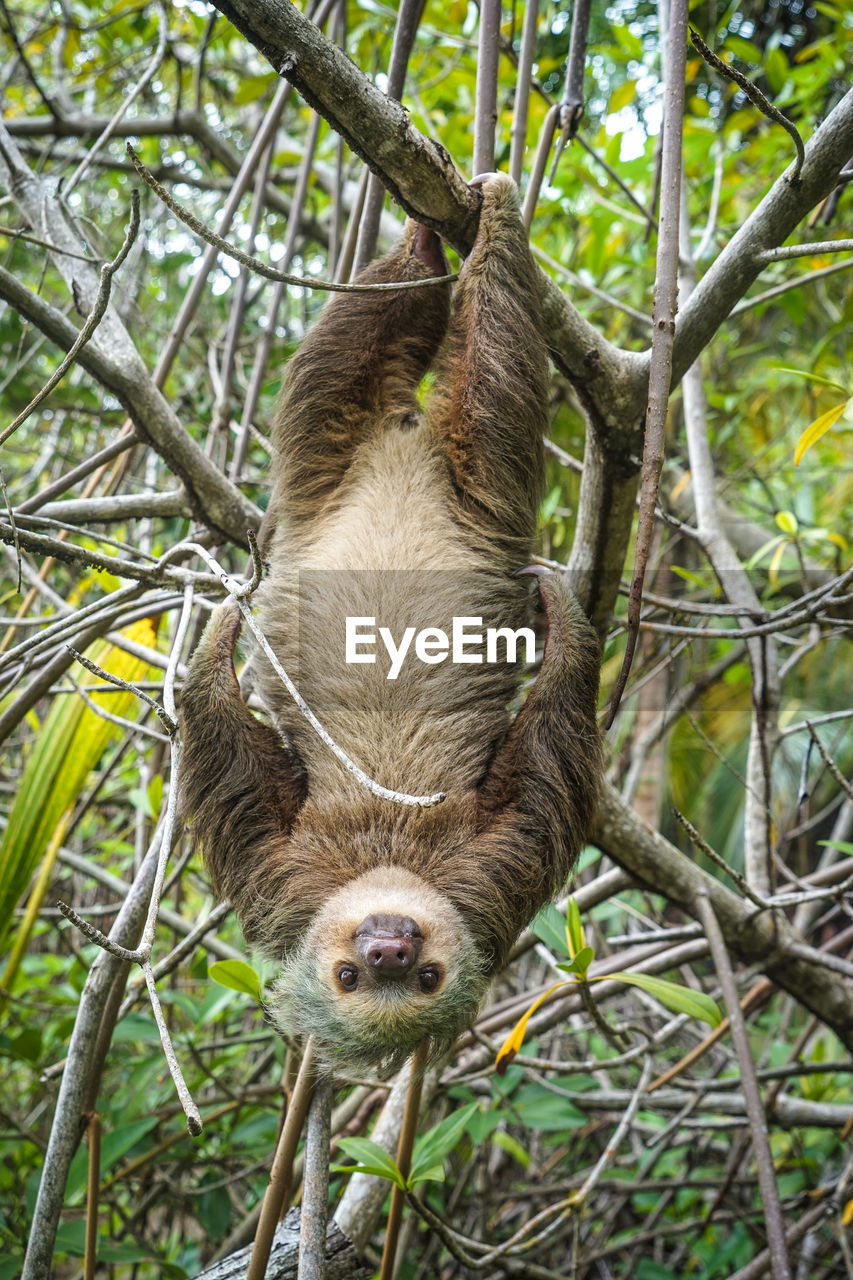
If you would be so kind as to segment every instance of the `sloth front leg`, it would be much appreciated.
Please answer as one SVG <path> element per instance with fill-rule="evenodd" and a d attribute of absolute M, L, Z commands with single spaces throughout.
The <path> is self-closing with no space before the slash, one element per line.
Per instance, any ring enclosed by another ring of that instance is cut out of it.
<path fill-rule="evenodd" d="M 240 613 L 235 601 L 228 601 L 214 611 L 193 656 L 182 691 L 180 720 L 184 757 L 181 785 L 183 812 L 192 819 L 218 896 L 230 898 L 249 940 L 263 932 L 262 889 L 265 863 L 278 862 L 307 790 L 306 774 L 297 753 L 283 744 L 277 732 L 255 719 L 242 698 L 233 665 L 233 651 L 240 628 Z"/>
<path fill-rule="evenodd" d="M 497 753 L 476 798 L 480 834 L 470 855 L 488 865 L 497 900 L 505 906 L 486 921 L 486 934 L 493 932 L 495 958 L 502 959 L 514 940 L 512 921 L 526 921 L 564 884 L 588 835 L 595 815 L 602 769 L 602 755 L 596 715 L 600 660 L 598 640 L 581 609 L 560 575 L 536 568 L 540 595 L 547 614 L 549 629 L 542 666 L 534 686 Z"/>

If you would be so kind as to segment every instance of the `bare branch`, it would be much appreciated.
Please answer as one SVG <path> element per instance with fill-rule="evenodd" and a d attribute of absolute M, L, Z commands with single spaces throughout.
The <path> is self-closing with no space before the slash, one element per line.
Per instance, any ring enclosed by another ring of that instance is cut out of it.
<path fill-rule="evenodd" d="M 796 182 L 801 171 L 805 156 L 805 151 L 801 136 L 792 121 L 776 108 L 758 88 L 753 82 L 735 68 L 724 62 L 710 50 L 694 28 L 690 27 L 690 37 L 694 46 L 706 62 L 722 76 L 738 85 L 750 100 L 766 117 L 782 126 L 794 140 L 797 157 L 790 179 L 792 183 Z"/>

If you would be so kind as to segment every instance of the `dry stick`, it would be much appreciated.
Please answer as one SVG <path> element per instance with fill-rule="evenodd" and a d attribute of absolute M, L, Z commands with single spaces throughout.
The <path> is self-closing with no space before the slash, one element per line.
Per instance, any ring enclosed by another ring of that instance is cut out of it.
<path fill-rule="evenodd" d="M 105 1049 L 119 1007 L 114 992 L 122 990 L 127 976 L 122 961 L 105 951 L 97 956 L 91 968 L 82 994 L 62 1077 L 44 1163 L 21 1280 L 43 1280 L 50 1272 L 53 1249 L 69 1167 L 79 1141 L 81 1116 L 92 1107 L 91 1099 L 98 1087 Z M 156 850 L 151 848 L 141 866 L 111 930 L 111 937 L 131 940 L 141 928 L 156 868 Z"/>
<path fill-rule="evenodd" d="M 214 249 L 226 255 L 263 278 L 303 288 L 332 292 L 357 293 L 372 293 L 397 291 L 427 287 L 456 280 L 457 276 L 453 274 L 403 282 L 389 282 L 364 285 L 340 283 L 321 279 L 304 277 L 281 271 L 246 253 L 213 232 L 193 214 L 179 203 L 157 180 L 141 161 L 128 141 L 125 148 L 137 173 L 167 207 L 196 235 Z"/>
<path fill-rule="evenodd" d="M 266 323 L 259 337 L 253 368 L 241 418 L 240 429 L 228 477 L 235 481 L 240 477 L 248 446 L 251 427 L 259 400 L 272 342 L 275 335 L 278 314 L 285 291 L 284 283 L 278 282 L 272 292 L 268 308 Z M 290 265 L 305 204 L 321 118 L 313 113 L 309 126 L 308 133 L 293 195 L 282 254 L 282 264 L 285 269 Z"/>
<path fill-rule="evenodd" d="M 355 198 L 352 205 L 343 244 L 337 261 L 335 265 L 334 276 L 335 281 L 342 283 L 348 281 L 351 275 L 354 261 L 359 227 L 364 205 L 370 173 L 368 167 L 364 165 L 361 173 Z"/>
<path fill-rule="evenodd" d="M 88 151 L 69 180 L 62 186 L 62 195 L 65 201 L 75 188 L 101 149 L 113 134 L 114 130 L 126 114 L 129 108 L 149 83 L 161 65 L 166 52 L 169 29 L 169 23 L 165 0 L 159 0 L 156 6 L 159 11 L 158 40 L 156 49 L 146 69 L 128 93 L 124 94 L 119 107 Z"/>
<path fill-rule="evenodd" d="M 833 241 L 827 241 L 785 246 L 781 246 L 761 252 L 757 255 L 760 261 L 771 262 L 802 257 L 817 256 L 839 252 L 853 251 L 853 239 L 840 239 Z"/>
<path fill-rule="evenodd" d="M 664 438 L 672 368 L 672 352 L 677 304 L 677 281 L 679 250 L 678 233 L 680 206 L 687 16 L 687 0 L 672 0 L 666 42 L 665 98 L 663 132 L 661 190 L 648 401 L 645 430 L 641 490 L 634 566 L 628 605 L 628 635 L 622 668 L 611 700 L 606 727 L 612 724 L 628 678 L 638 638 L 644 579 L 655 525 L 655 514 L 664 449 Z"/>
<path fill-rule="evenodd" d="M 522 217 L 525 226 L 529 232 L 545 173 L 548 157 L 557 127 L 561 127 L 561 139 L 555 151 L 551 172 L 552 178 L 563 148 L 568 140 L 574 136 L 583 112 L 583 78 L 590 10 L 590 0 L 578 0 L 574 9 L 562 102 L 552 105 L 546 115 L 524 201 Z"/>
<path fill-rule="evenodd" d="M 226 233 L 257 168 L 260 158 L 277 129 L 281 113 L 287 100 L 290 86 L 282 83 L 278 87 L 269 108 L 235 179 L 230 193 L 217 225 L 219 236 Z M 201 262 L 170 331 L 166 345 L 159 358 L 152 377 L 155 386 L 162 389 L 184 338 L 185 333 L 206 286 L 208 276 L 216 260 L 217 250 L 210 246 L 202 256 Z"/>
<path fill-rule="evenodd" d="M 97 471 L 139 441 L 139 437 L 133 431 L 118 439 L 58 478 L 35 494 L 17 505 L 16 509 L 17 515 L 34 513 L 53 498 L 65 492 L 87 477 L 93 471 Z"/>
<path fill-rule="evenodd" d="M 250 273 L 246 267 L 241 267 L 231 305 L 222 358 L 219 370 L 219 384 L 207 433 L 208 447 L 213 449 L 218 435 L 227 431 L 230 416 L 231 394 L 237 348 L 245 312 Z M 275 140 L 274 135 L 260 159 L 256 176 L 248 232 L 247 247 L 250 252 L 254 250 L 258 231 L 264 211 L 266 187 L 270 172 Z"/>
<path fill-rule="evenodd" d="M 789 134 L 795 143 L 797 158 L 789 181 L 793 183 L 798 180 L 805 157 L 805 150 L 801 136 L 793 122 L 774 106 L 760 90 L 743 74 L 724 62 L 712 52 L 695 30 L 692 26 L 689 29 L 691 42 L 706 62 L 721 75 L 738 85 L 750 100 L 766 117 L 782 126 Z"/>
<path fill-rule="evenodd" d="M 525 227 L 529 232 L 545 173 L 548 158 L 560 115 L 560 104 L 553 104 L 549 110 L 543 123 L 531 173 L 529 178 L 522 211 L 522 219 Z"/>
<path fill-rule="evenodd" d="M 345 158 L 345 142 L 340 134 L 336 133 L 333 188 L 331 194 L 331 210 L 328 237 L 328 252 L 327 259 L 330 264 L 337 264 L 341 252 L 343 220 L 343 197 Z M 338 47 L 345 49 L 347 38 L 347 9 L 346 0 L 339 0 L 330 37 Z M 315 112 L 315 119 L 322 118 Z"/>
<path fill-rule="evenodd" d="M 88 1130 L 88 1141 L 89 1147 L 87 1189 L 84 1263 L 84 1280 L 94 1280 L 97 1256 L 98 1218 L 100 1174 L 101 1124 L 98 1113 L 93 1111 L 89 1117 Z"/>
<path fill-rule="evenodd" d="M 756 1160 L 759 1185 L 762 1199 L 774 1280 L 791 1280 L 791 1275 L 771 1150 L 753 1061 L 751 1055 L 744 1020 L 724 939 L 706 888 L 702 887 L 696 896 L 696 908 L 708 940 L 731 1025 L 732 1037 L 740 1068 L 744 1096 Z"/>
<path fill-rule="evenodd" d="M 584 113 L 583 81 L 590 15 L 591 0 L 576 0 L 573 14 L 564 90 L 560 114 L 561 135 L 556 147 L 551 172 L 552 179 L 564 147 L 575 135 Z"/>
<path fill-rule="evenodd" d="M 472 163 L 472 177 L 494 170 L 495 156 L 495 136 L 497 117 L 498 66 L 500 46 L 501 0 L 481 0 L 475 103 L 474 136 Z"/>
<path fill-rule="evenodd" d="M 794 1225 L 788 1228 L 785 1237 L 787 1244 L 794 1245 L 825 1217 L 828 1211 L 827 1201 L 823 1198 L 820 1203 L 808 1209 Z M 757 1280 L 766 1275 L 773 1265 L 773 1253 L 769 1250 L 764 1250 L 750 1261 L 746 1266 L 729 1276 L 728 1280 Z M 774 1271 L 773 1280 L 777 1279 Z"/>
<path fill-rule="evenodd" d="M 853 799 L 853 788 L 823 745 L 811 722 L 807 720 L 805 723 L 811 738 L 816 746 L 827 769 L 840 788 L 849 799 Z"/>
<path fill-rule="evenodd" d="M 398 12 L 389 64 L 387 83 L 387 96 L 398 102 L 402 100 L 409 60 L 426 0 L 401 0 Z M 373 174 L 369 178 L 364 208 L 360 223 L 354 272 L 358 274 L 371 260 L 376 250 L 380 220 L 385 196 L 385 188 L 380 178 Z"/>
<path fill-rule="evenodd" d="M 263 1280 L 276 1228 L 285 1199 L 289 1197 L 292 1181 L 292 1166 L 314 1085 L 314 1037 L 309 1037 L 305 1047 L 302 1062 L 291 1102 L 277 1145 L 246 1275 L 246 1280 Z"/>
<path fill-rule="evenodd" d="M 529 101 L 538 18 L 539 0 L 526 0 L 520 49 L 518 58 L 513 117 L 511 129 L 510 175 L 518 185 L 521 181 L 527 132 Z"/>
<path fill-rule="evenodd" d="M 421 1045 L 412 1057 L 410 1079 L 401 1129 L 398 1142 L 396 1163 L 405 1181 L 409 1176 L 413 1146 L 417 1130 L 422 1091 L 424 1069 L 426 1061 L 426 1047 Z M 379 1280 L 392 1280 L 396 1256 L 405 1192 L 395 1184 L 392 1191 L 385 1236 Z"/>
<path fill-rule="evenodd" d="M 330 1080 L 326 1077 L 317 1084 L 310 1106 L 306 1136 L 298 1259 L 298 1280 L 325 1280 L 328 1201 L 329 1160 L 332 1088 Z"/>

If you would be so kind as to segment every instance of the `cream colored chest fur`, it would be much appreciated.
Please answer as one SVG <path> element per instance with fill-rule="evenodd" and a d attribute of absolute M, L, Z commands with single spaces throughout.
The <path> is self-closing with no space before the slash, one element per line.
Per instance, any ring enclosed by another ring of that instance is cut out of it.
<path fill-rule="evenodd" d="M 420 662 L 415 651 L 415 636 L 428 628 L 451 636 L 455 618 L 481 618 L 483 627 L 467 624 L 473 634 L 491 627 L 524 624 L 525 589 L 520 582 L 487 562 L 453 515 L 454 496 L 441 460 L 431 448 L 425 425 L 408 430 L 387 430 L 362 447 L 332 509 L 303 528 L 278 527 L 274 551 L 276 563 L 288 568 L 260 591 L 260 620 L 268 639 L 302 694 L 335 741 L 381 784 L 412 793 L 473 787 L 507 727 L 507 702 L 517 685 L 518 668 L 504 661 L 471 663 L 453 663 L 451 651 L 441 662 Z M 299 751 L 313 786 L 340 796 L 355 784 L 303 719 L 273 673 L 258 659 L 261 696 Z M 347 619 L 363 619 L 359 631 L 376 636 L 373 644 L 362 643 L 358 652 L 374 655 L 375 662 L 347 662 Z M 383 627 L 397 647 L 414 628 L 408 651 L 394 680 L 389 678 L 392 660 L 379 632 Z M 475 643 L 465 647 L 468 657 L 479 652 Z"/>

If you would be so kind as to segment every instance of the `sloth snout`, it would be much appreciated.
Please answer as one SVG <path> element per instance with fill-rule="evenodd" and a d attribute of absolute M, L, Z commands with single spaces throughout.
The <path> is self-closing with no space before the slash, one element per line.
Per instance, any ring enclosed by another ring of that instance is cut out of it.
<path fill-rule="evenodd" d="M 358 927 L 355 934 L 356 949 L 363 960 L 378 977 L 395 978 L 405 976 L 414 965 L 420 952 L 423 939 L 419 928 L 412 918 L 393 915 L 381 914 L 367 917 Z"/>

